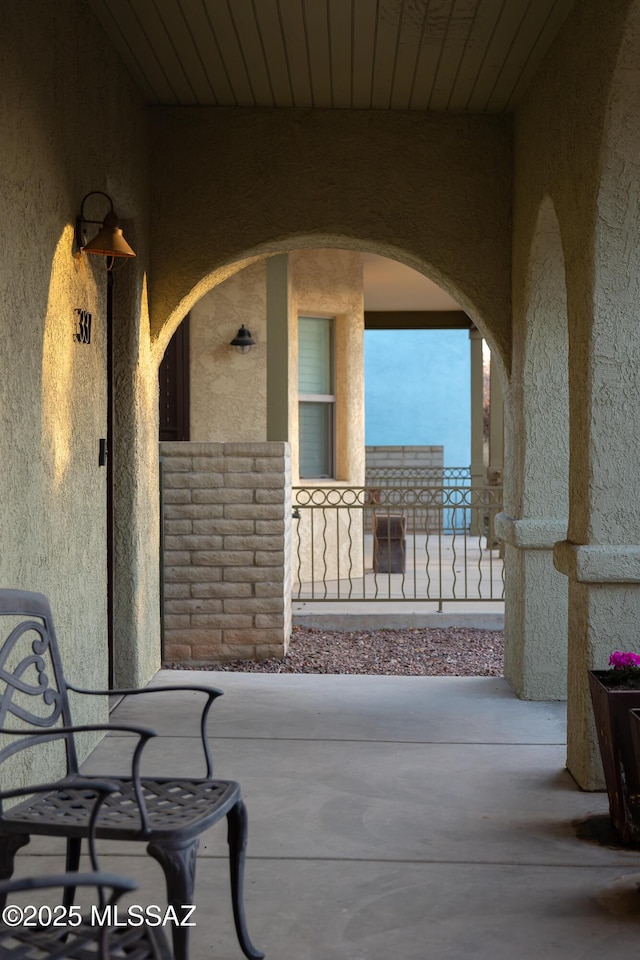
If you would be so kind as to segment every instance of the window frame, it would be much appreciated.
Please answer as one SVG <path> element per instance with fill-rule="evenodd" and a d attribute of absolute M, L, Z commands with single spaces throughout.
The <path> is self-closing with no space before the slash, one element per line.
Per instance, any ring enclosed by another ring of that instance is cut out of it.
<path fill-rule="evenodd" d="M 298 371 L 300 362 L 300 320 L 321 321 L 328 324 L 329 334 L 329 383 L 332 393 L 301 393 L 298 386 L 298 470 L 300 480 L 330 480 L 336 478 L 336 394 L 335 390 L 336 376 L 336 352 L 335 348 L 336 326 L 336 320 L 335 316 L 312 314 L 298 314 Z M 328 426 L 324 456 L 328 465 L 328 473 L 304 475 L 302 465 L 301 419 L 300 410 L 303 404 L 322 404 L 329 408 Z"/>

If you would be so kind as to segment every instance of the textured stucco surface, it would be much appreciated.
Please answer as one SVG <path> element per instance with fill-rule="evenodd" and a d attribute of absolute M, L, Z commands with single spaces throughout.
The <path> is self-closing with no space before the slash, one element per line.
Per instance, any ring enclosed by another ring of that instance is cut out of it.
<path fill-rule="evenodd" d="M 556 568 L 572 579 L 584 583 L 630 583 L 640 583 L 640 544 L 616 545 L 602 545 L 594 544 L 581 546 L 565 541 L 555 544 L 554 556 Z"/>
<path fill-rule="evenodd" d="M 58 3 L 28 3 L 5 0 L 0 12 L 3 52 L 0 68 L 0 113 L 3 133 L 0 141 L 0 234 L 2 238 L 0 318 L 4 347 L 0 355 L 0 400 L 4 424 L 0 436 L 0 461 L 3 465 L 0 498 L 0 584 L 43 592 L 50 598 L 69 678 L 85 686 L 105 687 L 107 679 L 106 472 L 98 463 L 99 438 L 106 436 L 106 276 L 101 260 L 73 257 L 73 225 L 82 197 L 92 189 L 111 193 L 127 235 L 140 256 L 125 268 L 139 295 L 123 323 L 137 325 L 145 265 L 146 169 L 145 117 L 142 102 L 85 4 L 76 0 L 62 0 Z M 128 629 L 129 645 L 140 645 L 157 626 L 149 601 L 154 589 L 147 583 L 135 602 L 145 613 L 145 627 L 137 636 L 134 623 Z M 85 698 L 74 703 L 76 721 L 106 719 L 107 704 Z M 93 320 L 90 345 L 73 341 L 77 309 L 90 310 Z M 109 83 L 86 83 L 87 65 L 96 63 L 109 76 Z M 85 207 L 86 216 L 101 219 L 107 211 L 101 198 L 92 198 Z M 152 669 L 143 657 L 137 679 L 147 679 Z M 146 458 L 138 469 L 147 471 Z"/>
<path fill-rule="evenodd" d="M 190 315 L 191 441 L 264 441 L 266 437 L 266 374 L 267 354 L 266 331 L 266 267 L 264 259 L 247 267 L 214 288 L 192 307 Z M 229 345 L 243 323 L 247 327 L 256 343 L 247 354 L 241 354 Z"/>
<path fill-rule="evenodd" d="M 281 349 L 281 344 L 270 345 L 266 322 L 268 273 L 265 259 L 253 263 L 212 289 L 191 309 L 190 336 L 191 405 L 191 441 L 257 441 L 265 439 L 267 420 L 267 359 Z M 338 480 L 360 486 L 364 481 L 364 385 L 362 260 L 359 253 L 341 250 L 323 249 L 294 251 L 287 257 L 287 317 L 288 382 L 278 381 L 273 385 L 287 396 L 291 470 L 298 483 L 298 414 L 297 329 L 299 315 L 334 317 L 335 321 L 336 473 Z M 328 534 L 328 552 L 324 536 L 315 537 L 315 568 L 333 579 L 336 575 L 337 539 L 341 544 L 340 567 L 360 576 L 362 569 L 362 519 L 359 512 L 350 519 L 344 510 L 339 519 L 332 510 L 330 519 L 317 512 L 313 528 Z M 294 569 L 286 575 L 310 579 L 311 513 L 303 510 L 293 534 Z M 247 355 L 238 355 L 228 344 L 243 321 L 258 342 Z M 340 526 L 340 536 L 332 528 L 335 521 Z"/>
<path fill-rule="evenodd" d="M 217 270 L 232 269 L 237 258 L 320 246 L 366 250 L 395 258 L 427 274 L 447 290 L 488 333 L 492 345 L 507 358 L 510 344 L 511 128 L 509 118 L 350 111 L 157 108 L 152 113 L 155 197 L 152 263 L 154 282 L 151 300 L 153 334 L 160 348 L 193 303 L 218 280 Z"/>
<path fill-rule="evenodd" d="M 192 308 L 190 324 L 191 436 L 192 441 L 259 441 L 265 439 L 267 407 L 267 360 L 269 353 L 266 317 L 267 283 L 266 259 L 260 259 L 209 290 Z M 297 478 L 298 460 L 297 320 L 299 315 L 335 317 L 335 359 L 337 410 L 336 435 L 337 474 L 339 479 L 361 484 L 364 476 L 364 390 L 362 265 L 360 254 L 340 250 L 322 249 L 295 251 L 288 258 L 289 283 L 288 314 L 289 383 L 278 382 L 278 388 L 287 394 L 289 405 L 288 421 L 292 454 L 292 468 Z M 243 322 L 257 342 L 248 354 L 241 355 L 228 344 Z"/>
<path fill-rule="evenodd" d="M 155 359 L 151 354 L 145 280 L 139 272 L 127 270 L 117 276 L 114 300 L 114 399 L 115 413 L 114 436 L 114 528 L 115 551 L 114 678 L 117 686 L 138 686 L 146 682 L 157 669 L 160 660 L 159 585 L 159 533 L 158 420 L 158 371 Z M 139 254 L 144 252 L 144 237 L 136 238 Z"/>
<path fill-rule="evenodd" d="M 359 253 L 342 250 L 296 250 L 289 255 L 291 293 L 289 315 L 290 424 L 292 459 L 291 467 L 294 483 L 313 488 L 314 480 L 299 480 L 298 363 L 298 316 L 322 316 L 334 318 L 335 430 L 335 480 L 338 486 L 364 484 L 365 449 L 364 444 L 364 313 L 362 279 L 362 260 Z M 316 580 L 362 575 L 362 511 L 314 510 L 300 508 L 301 518 L 295 522 L 292 531 L 293 581 L 305 582 L 312 579 L 312 569 Z M 336 486 L 333 480 L 318 482 L 320 488 Z"/>
<path fill-rule="evenodd" d="M 562 517 L 525 518 L 515 519 L 503 512 L 495 516 L 495 529 L 499 538 L 509 544 L 521 549 L 543 549 L 552 550 L 555 544 L 566 535 L 566 519 Z"/>
<path fill-rule="evenodd" d="M 568 339 L 564 258 L 558 223 L 551 201 L 547 197 L 541 203 L 532 237 L 523 285 L 514 289 L 514 355 L 508 393 L 508 420 L 510 427 L 505 471 L 508 478 L 506 502 L 507 512 L 496 519 L 496 530 L 510 546 L 505 570 L 505 587 L 509 598 L 505 608 L 505 675 L 519 696 L 534 699 L 562 699 L 566 696 L 567 632 L 567 582 L 553 566 L 553 544 L 567 536 L 569 465 Z"/>
<path fill-rule="evenodd" d="M 505 637 L 509 636 L 511 642 L 505 646 L 504 672 L 518 696 L 524 699 L 543 700 L 562 700 L 566 698 L 567 684 L 567 581 L 553 566 L 553 551 L 549 549 L 518 549 L 507 543 L 505 551 L 505 571 L 509 570 L 508 579 L 510 603 L 505 604 Z"/>
<path fill-rule="evenodd" d="M 596 0 L 575 4 L 516 117 L 514 132 L 514 357 L 523 355 L 528 320 L 539 284 L 528 286 L 528 269 L 540 230 L 540 213 L 552 204 L 558 224 L 564 264 L 568 342 L 570 445 L 568 540 L 570 545 L 630 546 L 640 538 L 635 458 L 629 455 L 640 439 L 640 418 L 630 415 L 638 389 L 637 286 L 637 220 L 633 198 L 637 193 L 638 65 L 638 4 L 629 0 L 614 0 L 605 8 Z M 629 584 L 584 583 L 572 576 L 570 562 L 561 564 L 568 579 L 568 766 L 582 787 L 591 788 L 602 784 L 590 708 L 586 668 L 604 666 L 615 644 L 637 648 L 637 623 L 640 616 L 640 590 Z M 519 445 L 528 446 L 523 399 L 512 391 L 509 402 L 506 511 L 516 518 L 532 511 L 538 486 L 526 465 L 530 458 Z M 522 591 L 530 593 L 533 585 L 522 580 Z"/>
<path fill-rule="evenodd" d="M 1 319 L 5 348 L 0 359 L 0 401 L 7 414 L 1 435 L 0 578 L 3 584 L 43 590 L 52 600 L 65 653 L 88 684 L 104 683 L 106 667 L 105 474 L 97 465 L 97 444 L 106 431 L 105 280 L 97 264 L 71 258 L 73 220 L 83 194 L 98 188 L 110 192 L 138 257 L 115 277 L 116 491 L 116 669 L 120 681 L 146 680 L 158 659 L 157 363 L 175 326 L 206 291 L 263 255 L 325 246 L 392 256 L 434 278 L 468 311 L 513 375 L 506 398 L 506 514 L 515 521 L 555 522 L 566 516 L 565 461 L 553 436 L 566 436 L 565 397 L 558 354 L 568 348 L 570 450 L 567 546 L 556 550 L 561 573 L 551 567 L 550 548 L 511 542 L 507 552 L 518 557 L 507 598 L 514 670 L 540 678 L 557 668 L 562 638 L 543 649 L 528 625 L 559 623 L 559 605 L 540 603 L 553 573 L 568 580 L 569 767 L 584 788 L 600 784 L 585 669 L 604 665 L 613 646 L 637 648 L 640 589 L 634 578 L 640 522 L 636 452 L 640 445 L 638 304 L 640 65 L 639 0 L 579 0 L 570 14 L 515 117 L 513 132 L 509 118 L 308 110 L 153 109 L 150 122 L 151 176 L 145 139 L 148 121 L 139 97 L 82 0 L 42 3 L 6 0 L 0 5 L 3 51 L 0 91 L 3 136 L 0 143 Z M 75 308 L 93 312 L 92 344 L 83 347 L 72 340 Z M 98 64 L 110 83 L 87 83 L 87 64 Z M 564 282 L 552 289 L 561 263 Z"/>
<path fill-rule="evenodd" d="M 292 252 L 289 257 L 291 288 L 290 315 L 290 421 L 292 449 L 292 475 L 298 478 L 298 405 L 297 322 L 299 316 L 324 316 L 334 318 L 335 356 L 336 436 L 336 479 L 359 485 L 364 481 L 364 324 L 362 278 L 362 261 L 359 254 L 340 250 L 305 250 Z"/>

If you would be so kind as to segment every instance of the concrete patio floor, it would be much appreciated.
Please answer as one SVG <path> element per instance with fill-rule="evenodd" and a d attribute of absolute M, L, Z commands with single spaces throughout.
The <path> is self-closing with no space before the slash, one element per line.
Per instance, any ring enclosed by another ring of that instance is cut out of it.
<path fill-rule="evenodd" d="M 607 811 L 606 795 L 580 793 L 565 768 L 564 704 L 518 701 L 503 679 L 248 674 L 162 671 L 153 682 L 175 684 L 171 694 L 124 700 L 113 713 L 113 721 L 151 725 L 163 736 L 148 746 L 147 772 L 200 774 L 195 696 L 179 688 L 190 683 L 214 683 L 226 692 L 213 708 L 210 728 L 218 776 L 240 780 L 251 818 L 246 883 L 247 915 L 252 938 L 272 960 L 508 960 L 515 957 L 636 960 L 640 953 L 640 852 L 612 849 L 576 839 L 572 820 Z M 233 930 L 228 889 L 225 827 L 220 823 L 201 839 L 197 871 L 192 960 L 238 960 L 242 957 Z M 164 902 L 160 867 L 144 854 L 144 846 L 100 845 L 102 868 L 135 877 L 141 889 L 129 899 L 140 904 Z M 126 769 L 131 742 L 115 734 L 104 740 L 85 764 L 85 771 L 105 775 Z M 19 874 L 59 871 L 62 853 L 56 841 L 35 840 L 19 856 Z"/>

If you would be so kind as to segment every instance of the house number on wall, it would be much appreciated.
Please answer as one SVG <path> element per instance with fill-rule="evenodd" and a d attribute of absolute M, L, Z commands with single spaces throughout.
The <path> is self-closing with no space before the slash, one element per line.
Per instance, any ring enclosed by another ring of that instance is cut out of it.
<path fill-rule="evenodd" d="M 85 310 L 76 308 L 73 313 L 79 316 L 73 338 L 77 342 L 85 344 L 90 344 L 91 340 L 91 331 L 92 317 L 91 313 Z"/>

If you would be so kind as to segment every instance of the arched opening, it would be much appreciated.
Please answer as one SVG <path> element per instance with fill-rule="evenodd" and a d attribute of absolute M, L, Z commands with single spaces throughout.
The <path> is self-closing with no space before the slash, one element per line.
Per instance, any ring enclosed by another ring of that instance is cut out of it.
<path fill-rule="evenodd" d="M 382 511 L 379 498 L 369 501 L 365 465 L 362 253 L 358 250 L 310 244 L 283 254 L 257 259 L 214 285 L 190 307 L 191 439 L 198 447 L 198 468 L 186 462 L 186 451 L 171 450 L 169 455 L 183 458 L 171 479 L 166 568 L 174 567 L 169 554 L 175 554 L 175 576 L 167 609 L 168 659 L 177 658 L 180 647 L 189 646 L 187 631 L 196 625 L 201 629 L 198 641 L 186 655 L 190 659 L 216 658 L 206 639 L 207 627 L 224 647 L 225 622 L 234 630 L 232 639 L 249 651 L 251 629 L 259 623 L 276 631 L 282 626 L 283 606 L 291 602 L 288 570 L 267 606 L 256 602 L 265 588 L 239 583 L 232 604 L 224 583 L 238 572 L 223 570 L 217 584 L 208 570 L 209 582 L 185 587 L 185 554 L 196 550 L 198 566 L 216 566 L 215 551 L 244 550 L 243 566 L 267 565 L 270 557 L 290 549 L 296 556 L 287 558 L 297 582 L 316 581 L 308 566 L 320 563 L 323 569 L 320 593 L 327 599 L 326 582 L 347 580 L 350 600 L 354 581 L 365 576 L 372 520 Z M 272 495 L 252 489 L 257 473 L 271 473 L 269 446 L 278 443 L 277 456 L 282 459 L 282 440 L 290 444 L 293 485 L 318 487 L 318 494 L 353 498 L 340 515 L 328 522 L 326 509 L 316 521 L 300 502 L 290 511 L 269 509 L 261 517 L 259 504 L 272 504 L 291 497 L 291 479 L 286 491 L 274 475 Z M 484 476 L 464 493 L 475 498 L 458 511 L 458 538 L 472 525 L 490 569 L 490 595 L 476 583 L 475 601 L 494 599 L 502 611 L 501 565 L 490 557 L 489 530 L 477 525 L 485 494 L 474 488 L 485 485 Z M 302 389 L 302 324 L 327 325 L 326 334 L 333 344 L 327 353 L 330 376 L 324 368 L 311 373 L 326 375 L 331 388 Z M 395 490 L 402 516 L 411 514 L 410 535 L 429 559 L 429 546 L 415 524 L 416 515 L 442 533 L 441 491 L 443 478 L 441 470 L 436 481 L 422 478 L 420 496 L 431 496 L 431 508 L 410 509 L 405 492 Z M 332 448 L 326 463 L 309 465 L 305 442 L 310 438 L 326 451 L 328 437 Z M 230 343 L 243 323 L 256 343 L 248 354 L 238 354 Z M 448 313 L 461 327 L 468 347 L 473 322 L 458 308 Z M 180 508 L 179 499 L 185 493 L 190 468 L 203 474 L 194 478 L 187 511 Z M 432 592 L 422 597 L 443 604 L 428 570 L 420 571 Z M 306 404 L 322 411 L 318 422 L 302 418 Z M 462 586 L 465 576 L 459 576 L 454 597 L 463 600 L 472 599 Z M 230 483 L 237 486 L 218 496 L 212 486 Z M 269 545 L 258 543 L 259 531 L 273 533 Z M 442 550 L 431 542 L 431 555 L 442 556 Z M 273 645 L 262 644 L 262 656 L 270 655 Z M 188 612 L 197 598 L 199 614 Z M 478 419 L 482 430 L 482 389 Z M 235 621 L 224 619 L 233 606 Z M 173 472 L 175 465 L 162 458 L 166 468 Z M 410 599 L 402 583 L 400 598 Z M 323 421 L 329 402 L 334 406 Z"/>

